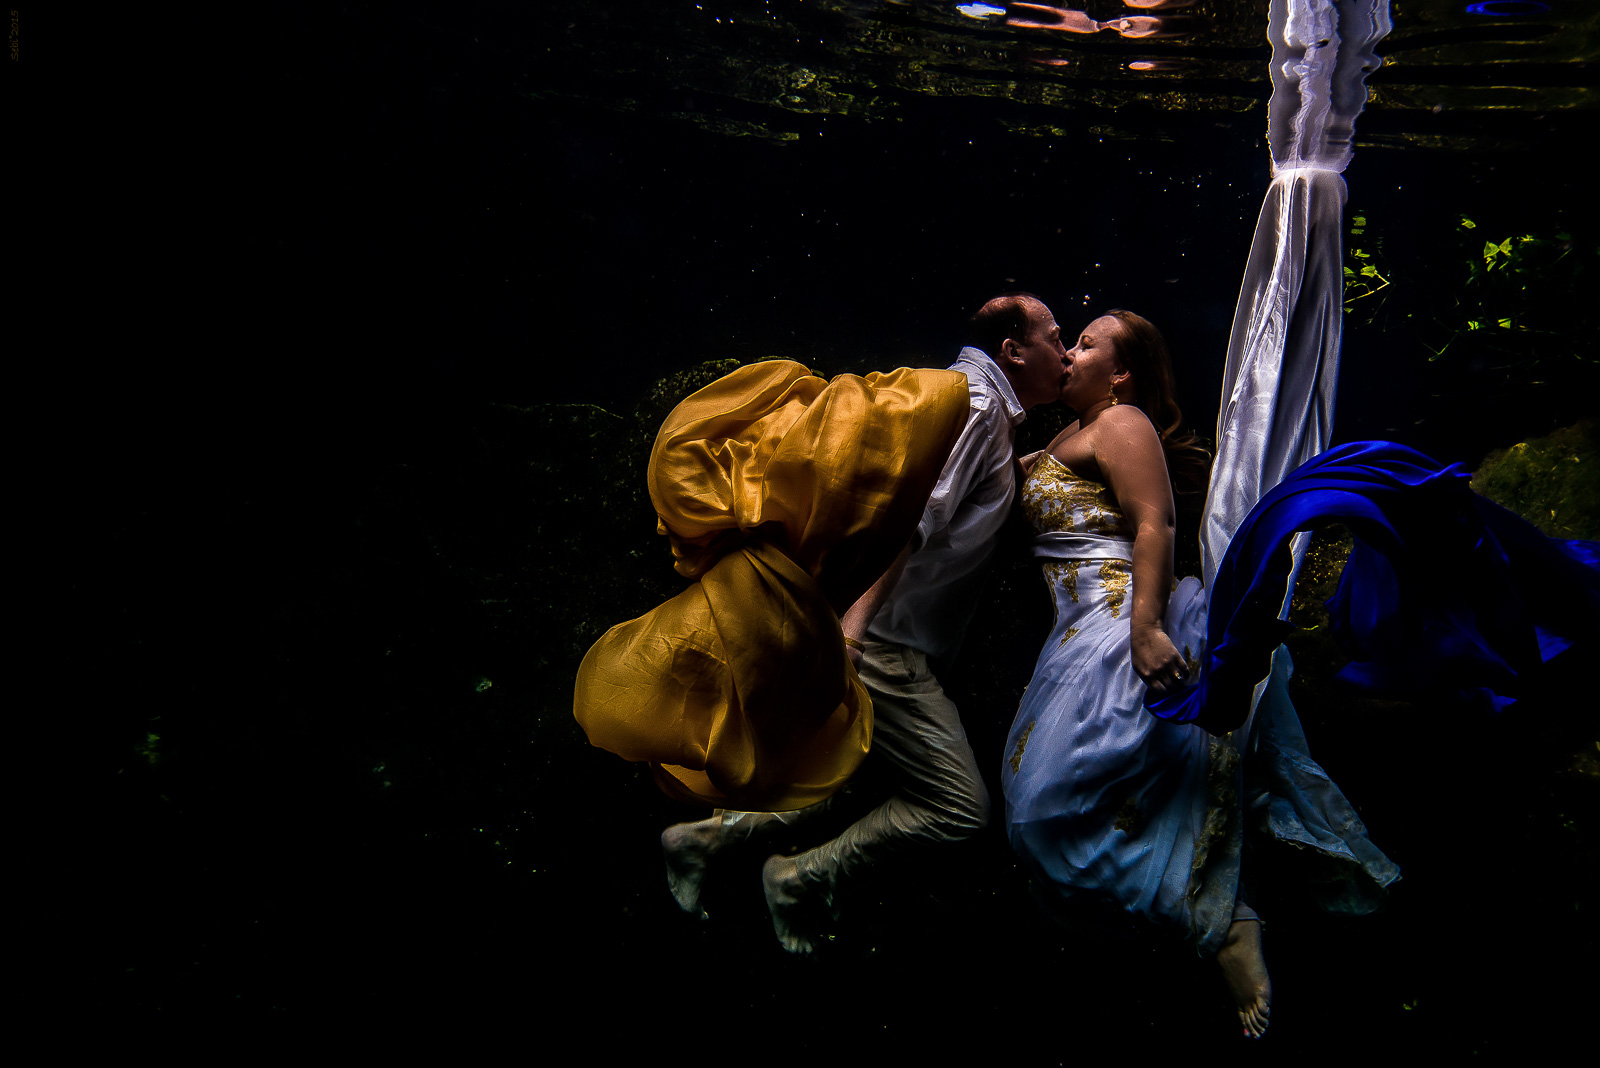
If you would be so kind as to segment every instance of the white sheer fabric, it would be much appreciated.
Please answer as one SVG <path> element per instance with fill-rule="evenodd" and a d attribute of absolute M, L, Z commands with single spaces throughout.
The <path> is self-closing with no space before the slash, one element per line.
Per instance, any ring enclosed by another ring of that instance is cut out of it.
<path fill-rule="evenodd" d="M 1217 449 L 1201 533 L 1202 573 L 1208 589 L 1234 532 L 1257 501 L 1299 465 L 1327 449 L 1331 442 L 1342 338 L 1342 220 L 1347 194 L 1342 173 L 1352 159 L 1354 125 L 1367 99 L 1366 74 L 1382 65 L 1374 49 L 1392 27 L 1388 0 L 1271 0 L 1268 31 L 1272 49 L 1268 136 L 1274 173 L 1256 227 L 1230 337 L 1217 430 Z M 1354 862 L 1381 888 L 1399 877 L 1398 868 L 1371 845 L 1347 800 L 1310 756 L 1286 685 L 1294 665 L 1282 646 L 1274 654 L 1270 676 L 1255 687 L 1250 718 L 1223 743 L 1253 755 L 1233 773 L 1247 812 L 1266 834 Z M 1233 820 L 1213 864 L 1236 873 L 1242 850 L 1242 821 Z M 1360 880 L 1325 903 L 1343 911 L 1364 911 L 1374 899 Z M 1196 927 L 1213 931 L 1222 923 L 1225 894 L 1196 902 Z M 1293 545 L 1295 565 L 1282 594 L 1285 617 L 1308 536 L 1301 534 Z M 1211 877 L 1214 886 L 1227 885 L 1227 872 L 1219 870 Z"/>
<path fill-rule="evenodd" d="M 1273 0 L 1269 14 L 1273 92 L 1269 105 L 1269 138 L 1273 175 L 1255 231 L 1230 336 L 1216 437 L 1217 449 L 1201 533 L 1202 575 L 1208 589 L 1234 532 L 1256 502 L 1294 468 L 1327 449 L 1331 441 L 1342 335 L 1342 219 L 1347 190 L 1342 173 L 1352 158 L 1354 124 L 1366 101 L 1365 76 L 1382 65 L 1374 47 L 1392 29 L 1388 0 Z M 1308 535 L 1300 535 L 1293 546 L 1295 565 L 1282 597 L 1285 615 Z M 1279 648 L 1272 670 L 1285 671 L 1287 651 Z M 1264 692 L 1265 679 L 1254 692 L 1252 715 Z"/>
<path fill-rule="evenodd" d="M 1258 500 L 1295 467 L 1328 448 L 1331 438 L 1342 327 L 1342 216 L 1347 191 L 1341 173 L 1351 160 L 1354 123 L 1366 100 L 1365 74 L 1381 65 L 1373 49 L 1391 27 L 1387 0 L 1272 0 L 1269 22 L 1273 92 L 1268 110 L 1273 177 L 1260 214 L 1242 284 L 1230 339 L 1217 430 L 1217 450 L 1201 538 L 1203 578 L 1208 588 L 1235 529 Z"/>

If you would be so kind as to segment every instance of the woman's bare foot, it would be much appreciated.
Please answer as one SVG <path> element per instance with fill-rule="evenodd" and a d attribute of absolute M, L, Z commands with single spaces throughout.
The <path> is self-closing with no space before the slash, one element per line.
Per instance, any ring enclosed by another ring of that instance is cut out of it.
<path fill-rule="evenodd" d="M 699 901 L 707 864 L 721 844 L 722 819 L 716 815 L 709 819 L 670 826 L 660 836 L 666 867 L 668 884 L 674 898 L 681 909 L 701 919 L 708 918 Z"/>
<path fill-rule="evenodd" d="M 814 953 L 821 938 L 816 930 L 808 929 L 807 918 L 816 915 L 818 905 L 827 908 L 831 903 L 826 892 L 810 886 L 802 879 L 795 858 L 775 855 L 768 858 L 763 867 L 763 888 L 777 939 L 787 952 L 804 955 Z"/>
<path fill-rule="evenodd" d="M 1262 950 L 1261 920 L 1253 918 L 1235 920 L 1230 927 L 1223 945 L 1216 958 L 1235 1002 L 1246 1037 L 1261 1039 L 1267 1029 L 1270 1015 L 1271 985 Z"/>

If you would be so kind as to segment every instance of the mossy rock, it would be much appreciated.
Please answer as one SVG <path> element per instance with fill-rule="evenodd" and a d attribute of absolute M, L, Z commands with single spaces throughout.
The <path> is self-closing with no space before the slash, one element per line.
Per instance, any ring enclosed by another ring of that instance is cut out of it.
<path fill-rule="evenodd" d="M 1526 518 L 1548 536 L 1565 539 L 1579 538 L 1593 540 L 1600 536 L 1600 457 L 1597 453 L 1597 422 L 1588 419 L 1575 425 L 1489 455 L 1474 474 L 1471 487 L 1481 495 Z"/>

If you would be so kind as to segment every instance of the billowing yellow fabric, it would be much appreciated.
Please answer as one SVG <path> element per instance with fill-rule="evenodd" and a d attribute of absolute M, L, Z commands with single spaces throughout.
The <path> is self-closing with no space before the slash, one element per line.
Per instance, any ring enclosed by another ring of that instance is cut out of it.
<path fill-rule="evenodd" d="M 823 381 L 795 362 L 773 361 L 745 366 L 689 397 L 669 415 L 656 439 L 649 466 L 649 491 L 682 575 L 698 581 L 651 613 L 610 629 L 590 650 L 579 670 L 573 708 L 591 742 L 630 760 L 652 762 L 663 789 L 683 799 L 745 810 L 785 811 L 824 800 L 851 776 L 869 749 L 872 721 L 870 701 L 845 653 L 838 618 L 882 573 L 911 535 L 970 408 L 965 377 L 958 372 L 909 369 Z"/>

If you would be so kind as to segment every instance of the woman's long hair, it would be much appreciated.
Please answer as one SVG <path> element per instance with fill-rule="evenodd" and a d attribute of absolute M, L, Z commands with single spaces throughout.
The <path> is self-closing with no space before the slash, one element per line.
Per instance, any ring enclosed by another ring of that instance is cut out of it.
<path fill-rule="evenodd" d="M 1119 321 L 1121 332 L 1116 341 L 1116 351 L 1124 366 L 1131 374 L 1135 392 L 1134 404 L 1142 410 L 1158 430 L 1175 494 L 1182 498 L 1205 494 L 1212 456 L 1193 432 L 1184 427 L 1182 414 L 1175 398 L 1175 383 L 1170 356 L 1164 337 L 1156 327 L 1140 315 L 1123 309 L 1113 309 L 1104 314 Z"/>

